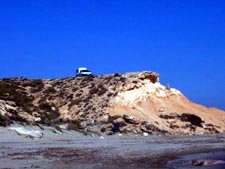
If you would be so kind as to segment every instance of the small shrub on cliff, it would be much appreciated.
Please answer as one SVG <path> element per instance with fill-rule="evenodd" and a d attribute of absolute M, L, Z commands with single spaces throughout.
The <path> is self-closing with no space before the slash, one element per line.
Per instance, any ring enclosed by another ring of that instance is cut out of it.
<path fill-rule="evenodd" d="M 76 93 L 76 95 L 74 96 L 79 97 L 83 94 L 79 92 L 80 93 Z"/>
<path fill-rule="evenodd" d="M 109 97 L 113 96 L 113 93 L 109 92 L 107 95 L 107 97 Z"/>
<path fill-rule="evenodd" d="M 50 87 L 45 90 L 44 91 L 45 94 L 52 94 L 56 93 L 56 91 L 54 87 Z"/>
<path fill-rule="evenodd" d="M 126 82 L 126 78 L 122 77 L 120 77 L 119 81 L 123 82 L 122 83 Z"/>
<path fill-rule="evenodd" d="M 6 127 L 7 126 L 11 123 L 9 118 L 6 116 L 4 116 L 0 114 L 0 126 Z"/>
<path fill-rule="evenodd" d="M 90 95 L 88 95 L 82 99 L 82 101 L 87 103 L 88 102 L 92 99 L 92 95 L 88 94 Z"/>
<path fill-rule="evenodd" d="M 99 96 L 100 96 L 106 93 L 107 91 L 107 89 L 106 88 L 102 86 L 103 87 L 99 88 L 96 94 Z"/>
<path fill-rule="evenodd" d="M 89 103 L 85 105 L 84 110 L 86 112 L 91 111 L 93 107 L 93 106 L 94 105 Z"/>
<path fill-rule="evenodd" d="M 33 93 L 41 91 L 44 87 L 44 84 L 42 80 L 40 79 L 35 79 L 31 81 L 30 82 L 28 86 L 32 87 L 31 92 Z"/>
<path fill-rule="evenodd" d="M 77 87 L 73 87 L 72 90 L 72 92 L 75 92 L 79 90 L 79 88 Z"/>
<path fill-rule="evenodd" d="M 89 94 L 92 95 L 97 93 L 98 91 L 99 90 L 95 87 L 94 86 L 91 90 L 90 88 Z"/>
<path fill-rule="evenodd" d="M 83 100 L 81 98 L 77 98 L 73 100 L 72 100 L 68 106 L 71 108 L 71 107 L 75 105 L 79 105 L 79 103 Z"/>
<path fill-rule="evenodd" d="M 114 77 L 120 77 L 122 75 L 118 73 L 116 73 L 115 72 Z"/>
<path fill-rule="evenodd" d="M 56 81 L 53 83 L 53 87 L 59 87 L 63 85 L 63 82 L 61 81 Z"/>
<path fill-rule="evenodd" d="M 42 111 L 41 116 L 42 122 L 46 124 L 50 124 L 55 123 L 57 122 L 58 118 L 60 115 L 58 108 L 56 108 L 56 107 L 53 103 L 49 103 L 43 102 L 45 103 L 41 103 L 39 106 L 39 109 Z"/>
<path fill-rule="evenodd" d="M 67 96 L 67 99 L 72 100 L 73 98 L 73 94 L 69 94 L 71 95 Z"/>

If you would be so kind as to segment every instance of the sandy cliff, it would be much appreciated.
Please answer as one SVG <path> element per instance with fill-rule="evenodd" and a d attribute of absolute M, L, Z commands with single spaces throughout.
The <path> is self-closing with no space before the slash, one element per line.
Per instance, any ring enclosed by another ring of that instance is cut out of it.
<path fill-rule="evenodd" d="M 134 73 L 118 74 L 89 77 L 75 77 L 60 79 L 53 79 L 47 80 L 19 78 L 4 79 L 0 80 L 0 125 L 6 126 L 14 121 L 34 123 L 41 123 L 51 125 L 58 125 L 70 129 L 110 133 L 113 121 L 119 123 L 123 133 L 158 133 L 181 134 L 197 134 L 220 133 L 225 131 L 225 112 L 214 108 L 207 108 L 192 102 L 185 97 L 181 92 L 175 89 L 166 87 L 160 84 L 159 78 L 159 74 L 154 72 L 138 72 Z"/>

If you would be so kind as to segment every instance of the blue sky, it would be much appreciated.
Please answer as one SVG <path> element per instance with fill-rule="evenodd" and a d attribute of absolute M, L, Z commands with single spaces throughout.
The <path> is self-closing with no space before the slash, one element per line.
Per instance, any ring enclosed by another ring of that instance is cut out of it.
<path fill-rule="evenodd" d="M 80 66 L 87 66 L 96 74 L 150 70 L 159 72 L 161 76 L 161 82 L 165 84 L 169 83 L 171 87 L 179 88 L 187 97 L 196 102 L 209 106 L 214 106 L 225 110 L 225 0 L 219 0 L 146 0 L 46 0 L 1 0 L 0 7 L 0 78 L 9 77 L 22 76 L 32 78 L 56 78 L 61 77 L 74 76 L 76 68 Z"/>

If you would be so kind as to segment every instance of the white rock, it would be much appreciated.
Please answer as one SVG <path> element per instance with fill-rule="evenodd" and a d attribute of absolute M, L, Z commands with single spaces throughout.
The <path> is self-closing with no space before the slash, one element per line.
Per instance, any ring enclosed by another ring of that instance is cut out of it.
<path fill-rule="evenodd" d="M 85 113 L 81 111 L 81 112 L 78 113 L 79 116 L 81 116 Z"/>
<path fill-rule="evenodd" d="M 56 111 L 56 108 L 55 107 L 51 107 L 52 112 L 53 111 Z"/>
<path fill-rule="evenodd" d="M 62 129 L 66 129 L 64 130 L 68 129 L 68 123 L 64 124 L 62 124 L 58 126 Z"/>
<path fill-rule="evenodd" d="M 145 136 L 145 137 L 149 135 L 149 134 L 145 132 L 144 131 L 143 136 Z"/>
<path fill-rule="evenodd" d="M 100 139 L 104 139 L 104 137 L 102 136 L 99 137 Z"/>
<path fill-rule="evenodd" d="M 38 117 L 33 120 L 36 122 L 40 122 L 42 120 L 40 119 L 42 118 Z"/>
<path fill-rule="evenodd" d="M 43 137 L 43 133 L 40 131 L 36 130 L 32 130 L 26 129 L 23 127 L 10 127 L 7 129 L 12 130 L 16 131 L 19 135 L 29 136 L 27 137 L 36 138 L 42 138 Z"/>

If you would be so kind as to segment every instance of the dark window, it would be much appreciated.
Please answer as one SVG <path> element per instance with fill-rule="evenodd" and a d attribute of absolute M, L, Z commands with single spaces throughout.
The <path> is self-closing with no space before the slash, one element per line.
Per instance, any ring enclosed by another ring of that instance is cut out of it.
<path fill-rule="evenodd" d="M 91 72 L 88 70 L 81 70 L 81 72 Z"/>

